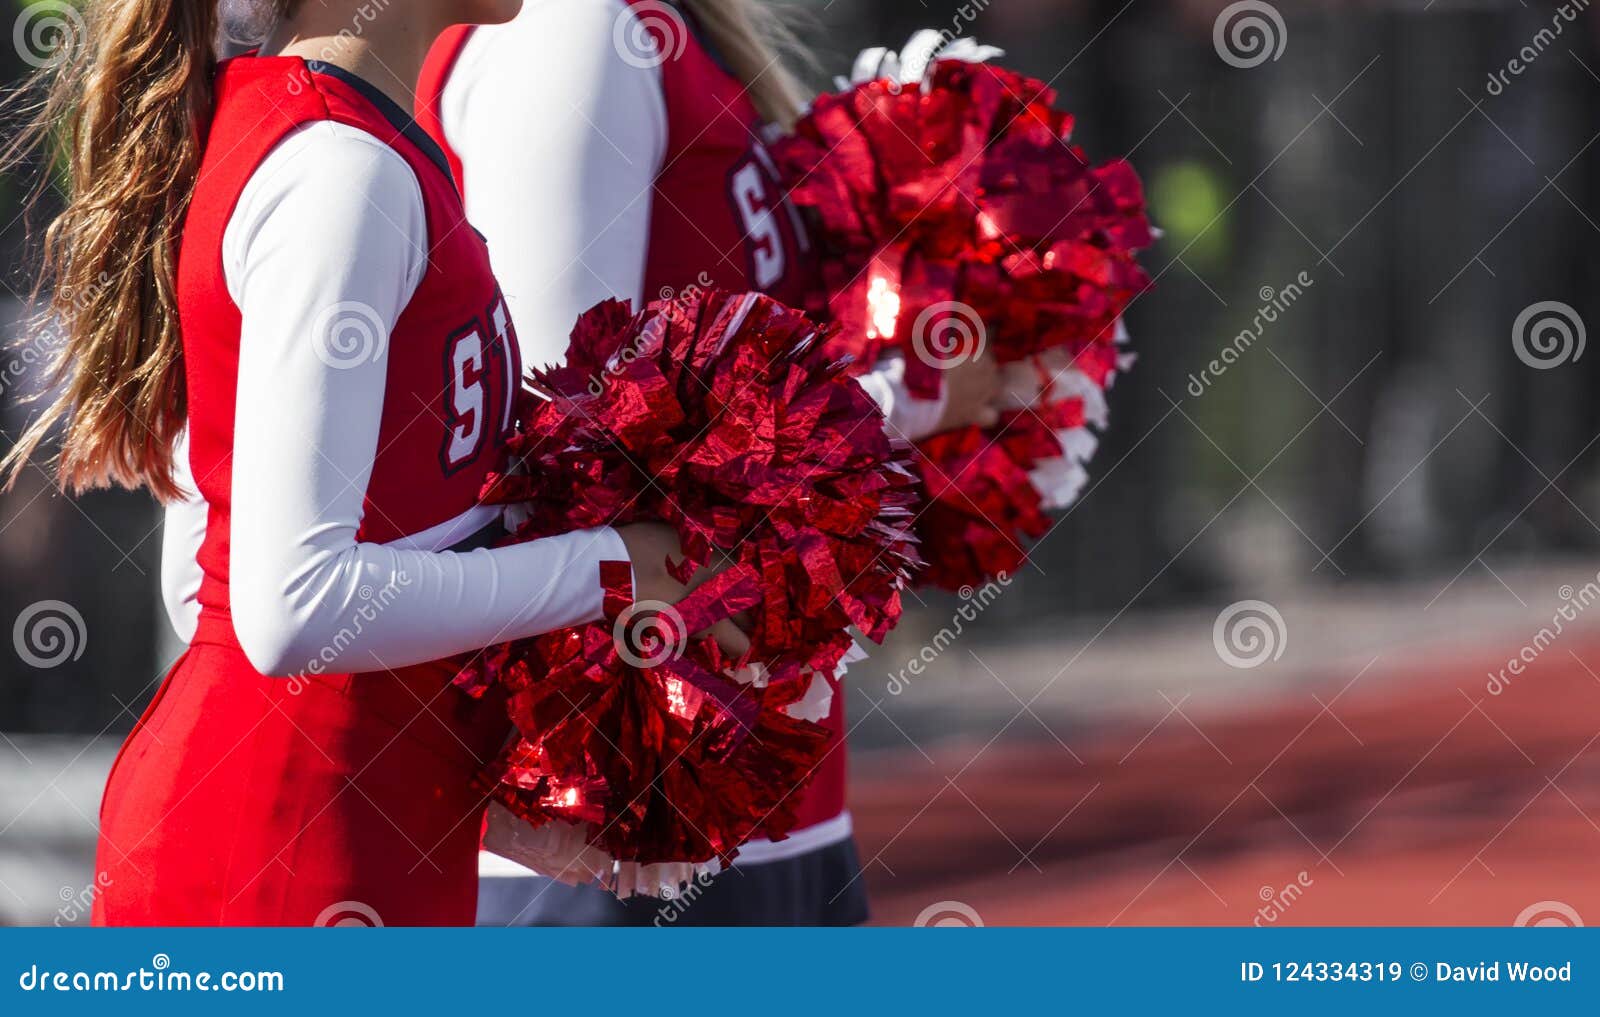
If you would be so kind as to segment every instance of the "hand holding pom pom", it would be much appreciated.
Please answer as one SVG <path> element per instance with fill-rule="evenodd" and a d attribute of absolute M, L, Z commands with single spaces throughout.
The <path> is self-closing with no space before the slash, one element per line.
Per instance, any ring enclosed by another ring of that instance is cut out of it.
<path fill-rule="evenodd" d="M 950 424 L 967 424 L 919 443 L 918 465 L 930 501 L 917 522 L 929 567 L 922 580 L 954 590 L 1015 569 L 1025 560 L 1024 544 L 1049 530 L 1047 511 L 1074 498 L 1094 443 L 1088 424 L 1103 426 L 1103 391 L 1129 359 L 1119 352 L 1121 315 L 1149 282 L 1133 255 L 1152 241 L 1138 177 L 1122 160 L 1095 166 L 1069 141 L 1073 118 L 1051 107 L 1056 94 L 1041 82 L 980 61 L 995 51 L 974 48 L 959 59 L 937 58 L 920 74 L 928 54 L 922 54 L 908 61 L 866 61 L 892 73 L 821 98 L 773 152 L 798 204 L 811 209 L 825 267 L 809 308 L 839 326 L 833 347 L 865 371 L 890 352 L 904 353 L 906 387 L 919 398 L 955 397 L 973 364 L 997 359 L 1008 376 L 1017 368 L 1037 377 L 1032 400 L 1010 403 L 993 425 L 955 413 Z M 921 76 L 906 81 L 906 62 Z"/>
<path fill-rule="evenodd" d="M 608 620 L 491 649 L 458 681 L 470 690 L 500 683 L 519 736 L 489 772 L 494 800 L 531 829 L 501 838 L 554 874 L 589 872 L 604 858 L 614 890 L 658 889 L 733 858 L 742 842 L 759 832 L 779 840 L 793 825 L 798 793 L 830 747 L 828 733 L 811 718 L 854 644 L 851 628 L 880 640 L 901 614 L 899 590 L 919 563 L 909 527 L 916 482 L 886 435 L 876 406 L 827 352 L 815 325 L 765 296 L 712 294 L 652 305 L 637 316 L 616 301 L 601 304 L 579 320 L 565 367 L 536 377 L 548 400 L 531 407 L 511 445 L 515 467 L 490 481 L 485 500 L 518 505 L 516 540 L 602 525 L 619 526 L 634 561 L 603 568 Z"/>

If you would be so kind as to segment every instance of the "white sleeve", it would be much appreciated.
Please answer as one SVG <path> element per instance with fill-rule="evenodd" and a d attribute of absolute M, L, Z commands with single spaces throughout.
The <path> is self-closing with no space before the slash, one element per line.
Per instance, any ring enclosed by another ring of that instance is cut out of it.
<path fill-rule="evenodd" d="M 510 24 L 478 27 L 469 37 L 446 82 L 440 108 L 444 134 L 464 166 L 467 216 L 488 238 L 492 261 L 518 330 L 525 362 L 533 366 L 562 361 L 572 326 L 581 313 L 608 296 L 643 302 L 658 295 L 642 293 L 654 183 L 667 146 L 667 117 L 658 62 L 626 58 L 614 40 L 647 40 L 625 21 L 634 16 L 622 0 L 543 0 L 529 3 Z M 914 400 L 903 386 L 904 363 L 887 361 L 859 380 L 887 416 L 891 432 L 914 441 L 932 434 L 943 412 L 943 401 Z"/>
<path fill-rule="evenodd" d="M 890 435 L 912 441 L 918 441 L 935 433 L 946 408 L 946 397 L 942 388 L 939 396 L 932 400 L 918 399 L 909 392 L 904 384 L 905 364 L 902 354 L 892 353 L 880 360 L 873 370 L 858 377 L 858 382 L 876 402 L 886 418 L 886 426 Z"/>
<path fill-rule="evenodd" d="M 316 336 L 332 308 L 361 306 L 363 316 L 392 328 L 426 270 L 428 238 L 420 188 L 408 165 L 394 150 L 356 128 L 320 121 L 289 136 L 267 157 L 246 188 L 224 236 L 223 257 L 228 287 L 242 313 L 233 463 L 230 557 L 231 609 L 240 644 L 253 665 L 264 674 L 297 674 L 313 667 L 361 671 L 406 666 L 600 618 L 599 562 L 627 558 L 620 537 L 610 529 L 583 531 L 502 549 L 455 553 L 359 543 L 356 539 L 379 436 L 388 365 L 382 351 L 352 364 L 349 357 L 330 357 Z"/>
<path fill-rule="evenodd" d="M 164 510 L 161 567 L 161 587 L 163 602 L 172 626 L 183 643 L 192 640 L 198 624 L 199 609 L 198 596 L 202 575 L 197 556 L 208 526 L 209 505 L 198 493 L 190 463 L 188 434 L 186 430 L 180 434 L 173 451 L 173 477 L 181 493 L 181 498 L 168 504 Z"/>
<path fill-rule="evenodd" d="M 562 362 L 576 318 L 604 298 L 655 299 L 642 292 L 655 180 L 667 150 L 667 120 L 659 67 L 652 61 L 624 59 L 614 39 L 633 37 L 625 19 L 635 17 L 621 0 L 531 0 L 511 23 L 474 29 L 446 82 L 440 113 L 446 138 L 463 163 L 467 217 L 486 236 L 494 267 L 518 330 L 525 362 L 532 367 Z"/>

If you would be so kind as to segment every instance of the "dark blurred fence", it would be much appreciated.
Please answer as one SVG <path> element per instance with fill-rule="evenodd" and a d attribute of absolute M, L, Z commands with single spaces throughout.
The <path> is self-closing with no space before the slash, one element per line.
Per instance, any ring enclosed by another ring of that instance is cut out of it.
<path fill-rule="evenodd" d="M 1526 366 L 1512 348 L 1513 322 L 1532 303 L 1560 300 L 1597 322 L 1593 258 L 1600 222 L 1593 191 L 1600 104 L 1599 14 L 1587 10 L 1494 95 L 1487 82 L 1550 22 L 1550 8 L 1507 3 L 1278 3 L 1287 32 L 1279 59 L 1243 69 L 1222 60 L 1212 37 L 1221 2 L 999 0 L 916 4 L 838 0 L 813 7 L 813 38 L 823 67 L 843 71 L 859 44 L 898 44 L 913 28 L 960 26 L 1009 50 L 1008 63 L 1053 82 L 1078 118 L 1077 139 L 1095 159 L 1131 154 L 1167 236 L 1147 257 L 1158 285 L 1128 316 L 1141 362 L 1113 392 L 1113 428 L 1095 465 L 1096 485 L 1039 548 L 1018 589 L 983 616 L 982 625 L 1038 636 L 1069 612 L 1110 619 L 1123 610 L 1303 583 L 1426 571 L 1447 578 L 1479 558 L 1596 546 L 1596 354 L 1546 371 Z M 68 502 L 35 471 L 0 501 L 0 621 L 6 626 L 39 600 L 61 600 L 82 613 L 88 638 L 83 656 L 44 671 L 0 653 L 0 730 L 93 730 L 127 724 L 158 676 L 157 511 L 142 495 L 106 494 Z M 1312 283 L 1217 377 L 1207 367 L 1303 272 Z M 6 232 L 10 286 L 26 287 L 16 222 Z M 22 418 L 15 406 L 2 415 L 7 436 Z"/>

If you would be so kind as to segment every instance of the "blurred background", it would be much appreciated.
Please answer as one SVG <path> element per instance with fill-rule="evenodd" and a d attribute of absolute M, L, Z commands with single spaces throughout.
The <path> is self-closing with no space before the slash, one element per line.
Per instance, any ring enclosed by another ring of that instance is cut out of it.
<path fill-rule="evenodd" d="M 1595 246 L 1600 237 L 1600 15 L 1587 5 L 1485 0 L 1235 3 L 1206 0 L 926 0 L 830 0 L 795 7 L 822 88 L 866 44 L 894 45 L 928 26 L 1004 47 L 1007 64 L 1053 83 L 1090 157 L 1132 159 L 1165 236 L 1144 260 L 1156 284 L 1128 313 L 1139 364 L 1117 383 L 1091 486 L 1008 585 L 967 597 L 925 596 L 886 645 L 851 673 L 853 805 L 878 921 L 894 924 L 1572 924 L 1600 914 L 1600 510 L 1600 353 L 1585 353 L 1585 321 L 1598 320 Z M 101 786 L 118 743 L 179 651 L 158 601 L 159 512 L 145 495 L 59 496 L 43 471 L 30 471 L 0 505 L 0 733 L 0 924 L 81 922 Z M 0 182 L 2 320 L 15 337 L 31 282 L 15 179 Z M 0 444 L 19 433 L 51 341 L 45 334 L 0 353 Z M 0 70 L 12 80 L 30 70 L 23 45 L 0 48 Z"/>

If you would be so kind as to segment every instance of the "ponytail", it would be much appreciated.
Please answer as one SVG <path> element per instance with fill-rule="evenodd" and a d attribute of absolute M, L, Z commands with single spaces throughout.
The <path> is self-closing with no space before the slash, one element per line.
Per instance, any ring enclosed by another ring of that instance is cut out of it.
<path fill-rule="evenodd" d="M 176 271 L 181 228 L 196 182 L 212 102 L 213 42 L 217 29 L 217 0 L 92 0 L 85 8 L 80 31 L 64 33 L 48 68 L 22 94 L 44 89 L 22 134 L 0 150 L 0 168 L 16 169 L 37 150 L 55 151 L 66 174 L 66 205 L 44 233 L 42 272 L 33 293 L 45 309 L 37 325 L 59 337 L 48 384 L 59 393 L 0 462 L 0 485 L 8 487 L 57 424 L 65 425 L 56 471 L 61 487 L 74 491 L 110 486 L 146 487 L 165 501 L 179 495 L 172 477 L 172 446 L 187 413 L 176 289 Z M 37 199 L 48 181 L 41 180 L 32 197 Z"/>
<path fill-rule="evenodd" d="M 759 0 L 683 0 L 684 5 L 709 34 L 714 45 L 746 88 L 748 94 L 764 118 L 785 128 L 791 127 L 806 103 L 806 93 L 796 77 L 783 61 L 785 55 L 809 59 L 793 31 L 778 13 Z"/>

